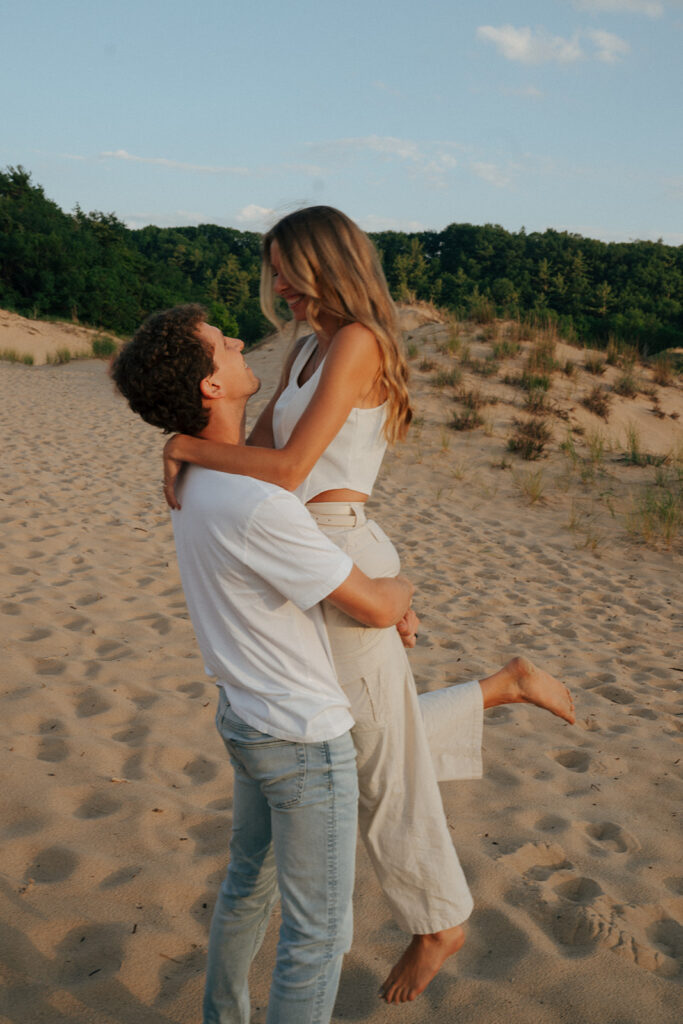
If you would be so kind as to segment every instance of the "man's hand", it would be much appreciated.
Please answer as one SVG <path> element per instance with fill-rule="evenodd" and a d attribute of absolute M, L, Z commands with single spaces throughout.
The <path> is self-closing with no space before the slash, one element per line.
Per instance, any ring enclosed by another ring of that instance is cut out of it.
<path fill-rule="evenodd" d="M 173 456 L 174 445 L 177 435 L 175 435 L 166 442 L 163 452 L 164 474 L 164 495 L 168 505 L 172 509 L 180 510 L 181 506 L 176 496 L 175 487 L 176 482 L 185 463 Z"/>
<path fill-rule="evenodd" d="M 409 608 L 402 618 L 396 625 L 396 626 L 405 648 L 414 648 L 417 642 L 420 620 L 412 608 Z"/>

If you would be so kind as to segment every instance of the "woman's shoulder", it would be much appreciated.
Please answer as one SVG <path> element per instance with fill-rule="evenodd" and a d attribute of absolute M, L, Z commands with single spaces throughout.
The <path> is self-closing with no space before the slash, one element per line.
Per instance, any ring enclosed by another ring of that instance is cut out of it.
<path fill-rule="evenodd" d="M 377 340 L 375 335 L 370 328 L 359 322 L 351 322 L 340 327 L 334 336 L 333 343 L 360 344 L 377 344 Z"/>
<path fill-rule="evenodd" d="M 380 346 L 374 333 L 366 326 L 358 322 L 352 322 L 341 327 L 332 338 L 331 350 L 343 354 L 345 359 L 356 357 L 363 360 L 380 359 Z"/>

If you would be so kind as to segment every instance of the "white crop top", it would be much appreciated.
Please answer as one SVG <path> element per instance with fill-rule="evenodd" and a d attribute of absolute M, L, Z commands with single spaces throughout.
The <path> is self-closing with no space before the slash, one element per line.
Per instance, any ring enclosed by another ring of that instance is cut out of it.
<path fill-rule="evenodd" d="M 309 475 L 294 492 L 304 503 L 325 491 L 343 488 L 371 494 L 386 448 L 386 441 L 383 429 L 386 417 L 386 403 L 374 408 L 354 408 L 336 436 L 320 457 Z M 273 412 L 273 434 L 276 449 L 284 447 L 312 397 L 317 386 L 323 363 L 303 385 L 299 387 L 298 378 L 318 343 L 314 334 L 305 339 L 291 369 L 288 384 L 278 399 Z"/>

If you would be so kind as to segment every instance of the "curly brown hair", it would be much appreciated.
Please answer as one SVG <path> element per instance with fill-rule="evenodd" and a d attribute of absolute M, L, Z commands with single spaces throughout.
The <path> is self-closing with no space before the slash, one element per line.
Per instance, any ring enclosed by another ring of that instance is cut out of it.
<path fill-rule="evenodd" d="M 200 304 L 187 304 L 153 314 L 145 321 L 112 362 L 111 375 L 118 389 L 128 401 L 131 409 L 149 423 L 160 428 L 166 433 L 174 432 L 195 435 L 208 425 L 209 415 L 202 402 L 200 382 L 216 370 L 213 353 L 196 335 L 197 328 L 206 320 L 206 310 Z"/>

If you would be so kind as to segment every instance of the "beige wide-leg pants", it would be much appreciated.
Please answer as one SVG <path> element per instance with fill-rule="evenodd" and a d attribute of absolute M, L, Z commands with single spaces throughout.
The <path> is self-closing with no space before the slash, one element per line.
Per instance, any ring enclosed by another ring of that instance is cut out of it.
<path fill-rule="evenodd" d="M 405 650 L 396 629 L 377 630 L 361 626 L 326 601 L 323 608 L 339 681 L 350 700 L 355 723 L 352 733 L 357 752 L 359 784 L 359 826 L 379 881 L 400 927 L 412 934 L 427 934 L 461 924 L 470 914 L 474 904 L 448 830 L 437 780 L 481 777 L 482 693 L 478 682 L 448 687 L 418 696 Z M 371 577 L 397 575 L 401 561 L 392 543 L 376 523 L 366 520 L 363 504 L 309 503 L 307 507 L 321 528 Z"/>

